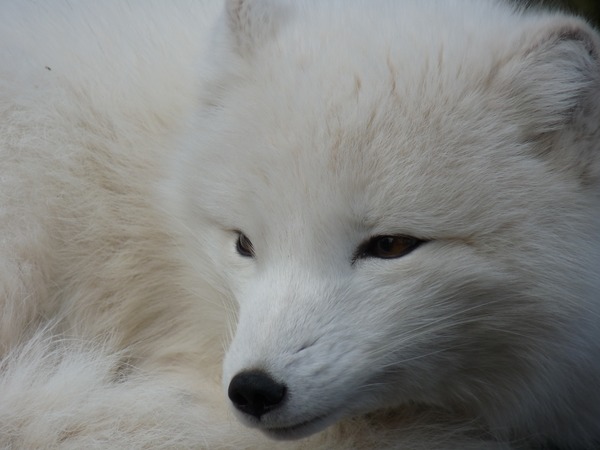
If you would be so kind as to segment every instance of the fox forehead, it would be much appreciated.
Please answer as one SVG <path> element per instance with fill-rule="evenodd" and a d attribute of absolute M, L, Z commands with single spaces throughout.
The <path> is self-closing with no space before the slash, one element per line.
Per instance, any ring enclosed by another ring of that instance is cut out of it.
<path fill-rule="evenodd" d="M 462 102 L 446 102 L 453 110 L 427 106 L 417 92 L 392 98 L 382 93 L 381 100 L 372 101 L 360 94 L 353 100 L 331 99 L 328 92 L 318 86 L 301 93 L 287 95 L 285 90 L 294 91 L 293 85 L 279 87 L 272 84 L 263 88 L 270 91 L 269 100 L 255 104 L 256 87 L 245 91 L 239 87 L 234 100 L 225 105 L 220 130 L 206 130 L 202 133 L 210 142 L 200 156 L 206 163 L 194 164 L 202 172 L 195 178 L 202 186 L 198 194 L 204 207 L 217 214 L 228 204 L 227 215 L 239 213 L 238 228 L 251 216 L 256 220 L 274 213 L 280 217 L 277 223 L 302 219 L 305 223 L 313 217 L 323 227 L 327 220 L 354 224 L 377 232 L 394 232 L 440 234 L 433 224 L 443 227 L 444 233 L 471 233 L 470 226 L 485 227 L 485 218 L 464 219 L 472 214 L 491 215 L 488 205 L 498 203 L 498 184 L 515 191 L 515 195 L 522 196 L 518 186 L 526 185 L 531 169 L 541 165 L 514 151 L 519 145 L 510 125 L 498 121 L 491 123 L 482 118 L 484 107 L 469 96 Z M 349 96 L 353 95 L 356 73 L 339 78 Z M 383 61 L 388 82 L 376 84 L 375 88 L 385 91 L 393 84 L 387 62 Z M 263 215 L 248 214 L 248 210 L 263 211 Z M 405 81 L 397 74 L 396 88 Z M 494 132 L 480 133 L 481 128 L 493 128 Z M 368 89 L 363 79 L 360 90 Z M 512 148 L 512 156 L 503 146 Z M 222 169 L 215 169 L 216 163 L 222 164 Z M 527 161 L 527 172 L 521 163 Z"/>

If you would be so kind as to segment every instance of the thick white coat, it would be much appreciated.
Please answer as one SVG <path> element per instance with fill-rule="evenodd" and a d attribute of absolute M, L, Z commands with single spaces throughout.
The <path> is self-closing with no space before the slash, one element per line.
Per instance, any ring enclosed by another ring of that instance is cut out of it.
<path fill-rule="evenodd" d="M 600 438 L 600 338 L 600 48 L 597 34 L 580 20 L 558 14 L 524 13 L 499 2 L 356 0 L 129 1 L 2 2 L 0 12 L 0 446 L 6 448 L 319 448 L 496 449 L 549 444 L 589 448 Z M 234 374 L 258 367 L 289 387 L 286 402 L 258 422 L 231 410 L 225 390 Z M 429 241 L 399 259 L 355 258 L 356 249 L 373 235 L 411 235 Z M 255 258 L 241 257 L 234 248 L 239 230 L 252 240 Z M 282 443 L 269 438 L 308 438 Z"/>

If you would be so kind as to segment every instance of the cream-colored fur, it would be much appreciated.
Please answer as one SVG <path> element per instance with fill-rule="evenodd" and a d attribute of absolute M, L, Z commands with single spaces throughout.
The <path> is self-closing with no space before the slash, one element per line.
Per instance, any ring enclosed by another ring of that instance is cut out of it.
<path fill-rule="evenodd" d="M 600 379 L 598 336 L 600 244 L 599 51 L 597 34 L 581 21 L 559 15 L 521 13 L 497 2 L 215 0 L 1 2 L 0 16 L 0 448 L 205 448 L 209 449 L 320 448 L 492 449 L 527 448 L 531 443 L 590 446 L 600 435 L 600 401 L 593 387 Z M 233 412 L 223 388 L 237 372 L 256 367 L 271 371 L 295 393 L 279 414 L 257 422 Z M 430 241 L 403 259 L 351 261 L 355 248 L 371 235 L 412 234 Z M 299 425 L 298 441 L 276 441 L 241 424 L 237 418 L 272 435 L 272 427 Z M 250 235 L 257 255 L 252 260 L 234 253 L 237 230 Z M 315 415 L 327 417 L 323 422 L 301 429 Z M 294 353 L 310 340 L 309 351 Z"/>

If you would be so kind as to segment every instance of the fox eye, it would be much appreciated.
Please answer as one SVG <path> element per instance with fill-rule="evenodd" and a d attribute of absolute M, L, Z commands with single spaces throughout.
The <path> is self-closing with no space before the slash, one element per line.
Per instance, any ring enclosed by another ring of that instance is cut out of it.
<path fill-rule="evenodd" d="M 373 237 L 361 245 L 358 249 L 354 260 L 371 257 L 383 259 L 390 259 L 403 257 L 411 252 L 421 245 L 424 241 L 413 237 L 400 235 L 384 235 Z"/>
<path fill-rule="evenodd" d="M 250 258 L 254 257 L 254 251 L 252 243 L 248 237 L 243 233 L 238 231 L 238 238 L 236 244 L 236 249 L 239 254 L 244 257 L 248 257 Z"/>

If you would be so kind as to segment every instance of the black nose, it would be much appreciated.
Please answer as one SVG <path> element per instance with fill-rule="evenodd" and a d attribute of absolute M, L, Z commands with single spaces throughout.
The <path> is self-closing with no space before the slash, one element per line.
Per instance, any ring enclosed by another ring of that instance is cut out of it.
<path fill-rule="evenodd" d="M 283 402 L 286 392 L 286 386 L 275 381 L 267 374 L 261 371 L 254 370 L 240 373 L 234 376 L 230 383 L 228 390 L 228 396 L 238 410 L 258 418 L 267 412 L 277 407 Z"/>

